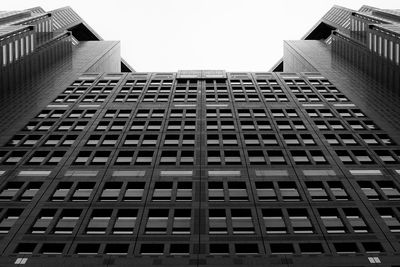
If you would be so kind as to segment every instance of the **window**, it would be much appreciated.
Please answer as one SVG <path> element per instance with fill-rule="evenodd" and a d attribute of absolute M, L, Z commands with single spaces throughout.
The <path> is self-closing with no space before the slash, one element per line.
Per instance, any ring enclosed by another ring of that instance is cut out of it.
<path fill-rule="evenodd" d="M 99 248 L 100 248 L 100 244 L 86 243 L 82 244 L 81 242 L 81 244 L 77 244 L 75 251 L 75 254 L 82 255 L 94 255 L 98 254 Z"/>
<path fill-rule="evenodd" d="M 368 152 L 363 150 L 352 150 L 352 152 L 357 160 L 362 164 L 373 164 L 374 162 Z"/>
<path fill-rule="evenodd" d="M 248 195 L 247 191 L 246 184 L 245 182 L 228 182 L 228 190 L 229 200 L 232 201 L 248 201 Z"/>
<path fill-rule="evenodd" d="M 65 135 L 67 136 L 59 135 L 50 135 L 47 140 L 43 143 L 43 146 L 59 146 L 57 145 L 64 146 L 71 146 L 75 141 L 77 137 L 77 135 Z"/>
<path fill-rule="evenodd" d="M 174 243 L 170 245 L 170 252 L 169 250 L 170 255 L 189 255 L 190 249 L 190 248 L 189 244 L 183 244 L 177 243 L 179 244 Z"/>
<path fill-rule="evenodd" d="M 106 135 L 103 140 L 101 144 L 103 146 L 115 146 L 117 143 L 119 136 L 117 135 Z"/>
<path fill-rule="evenodd" d="M 117 214 L 116 218 L 112 231 L 113 234 L 133 234 L 133 232 L 135 227 L 138 211 L 139 210 L 134 209 L 131 209 L 127 210 L 119 210 Z"/>
<path fill-rule="evenodd" d="M 277 164 L 286 164 L 286 161 L 283 155 L 283 152 L 279 150 L 271 150 L 267 151 L 268 158 L 270 162 L 270 164 L 274 165 Z"/>
<path fill-rule="evenodd" d="M 359 250 L 356 243 L 351 243 L 345 242 L 343 243 L 335 243 L 333 244 L 337 253 L 340 254 L 351 254 L 358 253 L 359 251 Z"/>
<path fill-rule="evenodd" d="M 177 162 L 177 156 L 178 152 L 176 151 L 162 151 L 160 160 L 160 164 L 165 165 L 175 165 Z"/>
<path fill-rule="evenodd" d="M 3 164 L 10 165 L 17 165 L 15 164 L 19 163 L 26 153 L 26 151 L 12 151 L 3 163 Z"/>
<path fill-rule="evenodd" d="M 285 234 L 287 233 L 287 229 L 284 218 L 282 212 L 282 210 L 276 209 L 263 209 L 262 212 L 265 228 L 266 233 L 269 234 Z"/>
<path fill-rule="evenodd" d="M 22 146 L 32 146 L 36 145 L 42 136 L 40 135 L 30 135 L 30 137 L 29 135 L 21 145 Z"/>
<path fill-rule="evenodd" d="M 62 254 L 63 250 L 64 250 L 65 244 L 59 243 L 44 243 L 41 248 L 40 251 L 40 253 L 45 254 Z"/>
<path fill-rule="evenodd" d="M 299 245 L 301 253 L 304 254 L 320 254 L 324 253 L 324 250 L 322 245 L 320 244 L 322 243 L 300 243 Z"/>
<path fill-rule="evenodd" d="M 73 194 L 72 195 L 71 200 L 76 202 L 87 201 L 88 201 L 95 185 L 95 183 L 93 182 L 79 182 Z"/>
<path fill-rule="evenodd" d="M 28 161 L 27 164 L 34 165 L 38 165 L 44 162 L 49 153 L 49 151 L 35 151 L 32 156 Z"/>
<path fill-rule="evenodd" d="M 209 234 L 228 234 L 227 224 L 226 211 L 223 209 L 210 209 L 209 212 Z"/>
<path fill-rule="evenodd" d="M 112 210 L 104 209 L 95 210 L 93 211 L 88 224 L 86 228 L 86 234 L 106 234 L 107 229 L 111 218 Z"/>
<path fill-rule="evenodd" d="M 385 251 L 382 246 L 381 243 L 377 242 L 363 242 L 361 243 L 366 253 L 380 253 Z"/>
<path fill-rule="evenodd" d="M 174 218 L 172 228 L 172 234 L 190 234 L 191 230 L 191 210 L 189 209 L 176 209 L 174 212 Z"/>
<path fill-rule="evenodd" d="M 127 185 L 127 187 L 124 195 L 123 196 L 123 201 L 141 201 L 143 196 L 145 184 L 144 182 L 129 182 Z"/>
<path fill-rule="evenodd" d="M 364 194 L 367 196 L 368 200 L 380 200 L 382 197 L 378 192 L 372 182 L 368 181 L 359 181 L 357 182 Z"/>
<path fill-rule="evenodd" d="M 270 243 L 271 254 L 292 254 L 294 253 L 294 249 L 292 244 L 278 243 L 272 243 L 271 245 Z"/>
<path fill-rule="evenodd" d="M 228 255 L 229 253 L 229 244 L 223 243 L 214 243 L 209 245 L 209 250 L 210 254 L 215 255 Z"/>
<path fill-rule="evenodd" d="M 391 181 L 378 181 L 376 182 L 378 186 L 383 193 L 384 196 L 389 200 L 400 200 L 400 193 L 398 187 Z"/>
<path fill-rule="evenodd" d="M 253 223 L 251 211 L 250 209 L 232 209 L 231 212 L 232 220 L 232 224 L 233 234 L 253 234 L 255 233 L 255 229 Z"/>
<path fill-rule="evenodd" d="M 313 201 L 325 201 L 329 200 L 329 197 L 324 187 L 322 182 L 318 182 L 317 181 L 313 182 L 306 182 L 307 190 Z"/>
<path fill-rule="evenodd" d="M 272 134 L 262 134 L 261 137 L 262 141 L 265 146 L 271 146 L 278 145 L 278 142 L 276 136 Z"/>
<path fill-rule="evenodd" d="M 83 165 L 88 162 L 89 158 L 91 154 L 91 152 L 89 151 L 80 151 L 75 159 L 73 163 L 75 165 Z"/>
<path fill-rule="evenodd" d="M 363 130 L 365 130 L 365 128 L 361 122 L 355 121 L 348 121 L 349 124 L 352 129 L 356 131 Z"/>
<path fill-rule="evenodd" d="M 223 182 L 208 182 L 208 201 L 225 201 L 224 193 L 224 189 Z"/>
<path fill-rule="evenodd" d="M 222 144 L 226 146 L 237 146 L 238 144 L 237 136 L 233 134 L 223 134 L 221 140 L 222 138 Z"/>
<path fill-rule="evenodd" d="M 291 154 L 293 159 L 296 164 L 311 164 L 310 159 L 309 159 L 307 154 L 306 151 L 300 150 L 296 151 L 290 151 Z"/>
<path fill-rule="evenodd" d="M 0 193 L 0 201 L 10 201 L 14 199 L 23 186 L 24 183 L 22 182 L 8 182 L 2 189 Z"/>
<path fill-rule="evenodd" d="M 241 130 L 244 131 L 260 130 L 261 131 L 266 130 L 264 131 L 272 130 L 272 127 L 270 122 L 265 120 L 252 120 L 254 121 L 246 120 L 241 120 L 240 123 Z M 232 130 L 234 129 L 233 122 L 232 123 L 232 127 L 228 129 L 228 128 L 225 130 Z"/>
<path fill-rule="evenodd" d="M 208 156 L 207 159 L 209 165 L 221 165 L 225 162 L 225 165 L 237 165 L 241 164 L 241 161 L 240 152 L 235 150 L 225 150 L 223 151 L 207 151 Z M 221 157 L 221 152 L 223 152 L 224 157 Z"/>
<path fill-rule="evenodd" d="M 23 210 L 21 209 L 8 209 L 5 213 L 1 219 L 0 224 L 0 234 L 4 234 L 8 233 L 13 226 L 19 218 L 22 213 Z"/>
<path fill-rule="evenodd" d="M 30 201 L 35 197 L 37 193 L 40 189 L 43 183 L 41 182 L 30 182 L 23 192 L 19 198 L 20 201 Z"/>
<path fill-rule="evenodd" d="M 314 231 L 313 227 L 309 218 L 309 217 L 308 213 L 306 209 L 288 209 L 288 214 L 292 227 L 294 233 L 303 234 L 312 234 Z"/>
<path fill-rule="evenodd" d="M 30 230 L 31 233 L 34 234 L 44 234 L 47 230 L 50 224 L 54 218 L 55 213 L 56 215 L 56 210 L 49 209 L 45 209 L 40 212 L 36 220 Z"/>
<path fill-rule="evenodd" d="M 154 188 L 153 196 L 152 197 L 152 201 L 171 201 L 172 195 L 173 182 L 156 182 Z"/>
<path fill-rule="evenodd" d="M 342 182 L 336 181 L 331 181 L 327 183 L 331 192 L 336 199 L 337 200 L 350 200 L 350 197 L 346 191 L 344 186 L 343 186 Z"/>
<path fill-rule="evenodd" d="M 143 138 L 141 145 L 144 146 L 156 146 L 158 138 L 158 136 L 156 135 L 144 135 Z"/>
<path fill-rule="evenodd" d="M 131 164 L 134 155 L 134 151 L 120 151 L 114 163 L 116 165 L 127 165 Z"/>
<path fill-rule="evenodd" d="M 135 165 L 151 165 L 153 157 L 154 151 L 138 151 L 137 157 L 136 158 Z"/>
<path fill-rule="evenodd" d="M 320 216 L 320 217 L 327 232 L 333 234 L 341 233 L 345 233 L 346 229 L 341 218 L 340 217 L 338 210 L 334 209 L 318 209 Z"/>
<path fill-rule="evenodd" d="M 124 141 L 123 146 L 137 146 L 139 143 L 140 135 L 127 135 Z"/>
<path fill-rule="evenodd" d="M 284 134 L 283 137 L 284 141 L 288 146 L 295 145 L 300 145 L 300 142 L 296 135 L 292 134 Z"/>
<path fill-rule="evenodd" d="M 301 201 L 301 198 L 299 193 L 295 182 L 278 182 L 279 190 L 281 197 L 283 201 Z"/>
<path fill-rule="evenodd" d="M 344 164 L 354 164 L 355 162 L 348 151 L 342 150 L 338 151 L 335 151 L 339 158 L 342 162 Z"/>
<path fill-rule="evenodd" d="M 400 231 L 400 222 L 397 215 L 396 214 L 391 208 L 378 208 L 377 210 L 382 219 L 385 223 L 388 228 L 389 228 L 391 232 L 395 233 L 399 233 Z"/>
<path fill-rule="evenodd" d="M 248 152 L 247 150 L 249 162 L 252 165 L 259 165 L 266 164 L 266 159 L 265 159 L 263 151 L 259 150 L 249 150 Z"/>
<path fill-rule="evenodd" d="M 54 228 L 53 231 L 54 234 L 72 234 L 76 226 L 78 221 L 80 218 L 82 211 L 83 210 L 75 209 L 66 209 L 61 212 L 59 219 Z"/>
<path fill-rule="evenodd" d="M 192 201 L 192 183 L 190 182 L 178 182 L 177 184 L 176 201 Z"/>
<path fill-rule="evenodd" d="M 376 153 L 381 161 L 386 164 L 394 164 L 398 163 L 397 159 L 391 154 L 389 150 L 375 150 L 374 152 Z"/>
<path fill-rule="evenodd" d="M 255 146 L 260 144 L 258 137 L 258 135 L 254 134 L 244 134 L 244 141 L 247 146 L 253 146 L 253 145 Z"/>
<path fill-rule="evenodd" d="M 347 209 L 343 209 L 343 211 L 347 220 L 351 226 L 353 231 L 356 233 L 367 233 L 369 232 L 369 228 L 363 218 L 359 210 L 355 208 L 345 208 Z"/>
<path fill-rule="evenodd" d="M 274 186 L 272 182 L 255 182 L 256 190 L 257 197 L 259 201 L 278 201 L 277 196 L 275 191 Z"/>
<path fill-rule="evenodd" d="M 53 194 L 50 199 L 52 201 L 64 201 L 64 200 L 68 194 L 72 186 L 72 182 L 60 182 L 57 187 L 57 188 Z"/>
<path fill-rule="evenodd" d="M 17 146 L 20 142 L 21 144 L 22 139 L 26 136 L 22 135 L 16 135 L 14 136 L 7 142 L 7 146 Z M 30 146 L 28 142 L 27 146 Z"/>
<path fill-rule="evenodd" d="M 310 150 L 309 152 L 311 156 L 311 158 L 315 164 L 324 164 L 328 163 L 327 160 L 324 155 L 322 151 L 318 150 Z"/>
<path fill-rule="evenodd" d="M 241 160 L 240 153 L 239 151 L 231 150 L 225 150 L 224 152 L 224 156 L 225 164 L 228 165 L 236 165 L 241 164 Z"/>
<path fill-rule="evenodd" d="M 372 145 L 370 146 L 376 145 L 380 145 L 380 144 L 377 139 L 376 139 L 374 135 L 370 134 L 360 134 L 360 136 L 364 142 L 368 145 Z"/>
<path fill-rule="evenodd" d="M 140 248 L 140 254 L 143 255 L 163 255 L 164 253 L 164 244 L 158 244 L 152 243 L 150 244 L 142 244 Z"/>
<path fill-rule="evenodd" d="M 235 254 L 241 255 L 241 254 L 245 255 L 254 254 L 259 254 L 259 248 L 257 244 L 251 243 L 237 243 L 239 244 L 234 244 L 235 250 Z"/>
<path fill-rule="evenodd" d="M 104 187 L 99 200 L 102 201 L 117 201 L 119 197 L 121 190 L 122 183 L 120 182 L 107 182 Z"/>
<path fill-rule="evenodd" d="M 36 247 L 37 243 L 19 243 L 14 252 L 14 253 L 23 254 L 33 254 L 34 251 Z"/>
<path fill-rule="evenodd" d="M 338 139 L 334 134 L 325 134 L 324 136 L 328 143 L 328 144 L 333 146 L 337 145 L 341 145 L 341 144 Z"/>
<path fill-rule="evenodd" d="M 149 211 L 148 218 L 145 229 L 145 233 L 148 234 L 166 234 L 167 229 L 168 219 L 169 210 L 167 209 L 152 209 L 150 210 Z"/>

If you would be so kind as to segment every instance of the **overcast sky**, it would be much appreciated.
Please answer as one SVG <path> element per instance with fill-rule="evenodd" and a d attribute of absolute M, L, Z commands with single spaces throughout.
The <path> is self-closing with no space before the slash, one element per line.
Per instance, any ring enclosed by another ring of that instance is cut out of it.
<path fill-rule="evenodd" d="M 354 9 L 367 5 L 385 8 L 400 9 L 400 0 L 257 0 L 114 0 L 110 1 L 100 0 L 95 1 L 83 0 L 1 0 L 0 10 L 19 10 L 41 5 L 46 11 L 69 5 L 98 33 L 106 40 L 121 40 L 122 56 L 138 71 L 176 71 L 182 69 L 222 69 L 230 71 L 267 71 L 283 55 L 283 40 L 299 39 L 335 4 Z"/>

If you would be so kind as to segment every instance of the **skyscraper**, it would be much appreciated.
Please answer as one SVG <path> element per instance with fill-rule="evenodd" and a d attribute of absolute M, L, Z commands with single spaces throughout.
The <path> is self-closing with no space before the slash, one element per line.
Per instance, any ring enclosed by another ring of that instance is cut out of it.
<path fill-rule="evenodd" d="M 357 11 L 334 6 L 301 41 L 286 41 L 283 60 L 272 69 L 285 72 L 226 72 L 222 70 L 183 70 L 175 72 L 136 73 L 119 57 L 119 42 L 104 42 L 70 7 L 46 13 L 42 8 L 0 14 L 1 89 L 0 132 L 0 266 L 26 265 L 31 266 L 211 266 L 305 266 L 338 267 L 378 265 L 388 267 L 400 266 L 400 151 L 398 87 L 399 55 L 398 12 L 365 6 Z"/>

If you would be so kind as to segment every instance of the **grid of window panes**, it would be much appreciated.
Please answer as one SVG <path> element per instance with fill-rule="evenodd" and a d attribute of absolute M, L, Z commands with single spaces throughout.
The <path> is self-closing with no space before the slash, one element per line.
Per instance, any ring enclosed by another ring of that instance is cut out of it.
<path fill-rule="evenodd" d="M 227 73 L 226 78 L 210 79 L 177 79 L 175 73 L 138 73 L 134 74 L 119 74 L 85 75 L 71 84 L 11 137 L 0 150 L 0 173 L 2 180 L 0 191 L 0 235 L 4 236 L 0 247 L 4 255 L 35 254 L 162 256 L 173 255 L 210 258 L 238 255 L 292 255 L 393 254 L 399 251 L 400 214 L 399 201 L 400 146 L 337 88 L 318 73 L 299 74 L 291 73 Z"/>

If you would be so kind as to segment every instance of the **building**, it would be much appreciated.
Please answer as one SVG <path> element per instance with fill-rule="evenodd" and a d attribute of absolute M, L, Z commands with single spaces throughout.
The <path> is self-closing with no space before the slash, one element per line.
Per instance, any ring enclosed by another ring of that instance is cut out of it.
<path fill-rule="evenodd" d="M 14 21 L 44 15 L 70 42 L 65 53 L 36 73 L 31 72 L 22 82 L 1 89 L 0 135 L 0 266 L 55 266 L 223 266 L 317 266 L 326 267 L 373 266 L 400 267 L 400 161 L 399 100 L 395 74 L 399 67 L 397 47 L 399 35 L 395 33 L 399 17 L 397 12 L 364 6 L 358 12 L 335 6 L 310 32 L 306 40 L 286 41 L 283 62 L 280 66 L 286 72 L 227 72 L 220 70 L 185 70 L 169 73 L 120 72 L 119 42 L 101 41 L 81 19 L 68 21 L 70 10 L 62 16 L 44 12 L 41 8 L 11 13 L 0 13 L 1 46 L 9 46 L 8 36 L 38 32 L 38 26 L 22 26 Z M 10 84 L 11 73 L 20 71 L 15 64 L 24 65 L 19 53 L 19 58 L 6 56 L 5 70 L 10 76 L 1 75 L 2 82 Z M 366 68 L 372 61 L 371 57 L 381 57 L 380 63 L 395 73 L 387 80 L 378 75 L 378 68 Z M 385 40 L 381 29 L 390 29 L 392 35 Z M 374 16 L 373 24 L 365 21 Z M 356 57 L 356 53 L 363 53 L 364 58 Z M 34 56 L 34 51 L 22 57 Z M 386 22 L 376 25 L 379 19 Z"/>

